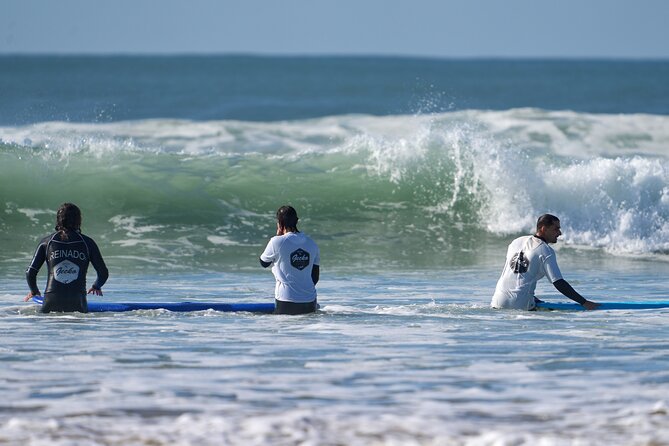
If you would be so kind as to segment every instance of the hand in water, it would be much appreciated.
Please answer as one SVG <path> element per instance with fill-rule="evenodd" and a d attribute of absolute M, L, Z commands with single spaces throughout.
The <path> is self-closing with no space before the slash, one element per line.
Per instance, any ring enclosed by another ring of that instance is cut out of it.
<path fill-rule="evenodd" d="M 39 296 L 39 294 L 34 294 L 30 292 L 29 292 L 24 299 L 24 302 L 26 302 L 32 299 L 32 297 L 37 296 Z"/>
<path fill-rule="evenodd" d="M 587 310 L 593 310 L 597 309 L 600 305 L 600 304 L 590 301 L 585 300 L 587 301 L 583 304 L 581 305 Z"/>
<path fill-rule="evenodd" d="M 98 296 L 103 296 L 102 290 L 92 287 L 88 290 L 88 294 L 94 294 Z"/>

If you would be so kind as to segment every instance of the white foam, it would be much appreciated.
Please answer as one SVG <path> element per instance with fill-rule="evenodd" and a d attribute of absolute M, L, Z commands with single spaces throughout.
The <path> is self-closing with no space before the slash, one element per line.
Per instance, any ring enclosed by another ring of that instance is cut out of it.
<path fill-rule="evenodd" d="M 135 237 L 139 237 L 145 234 L 155 232 L 161 230 L 165 226 L 159 225 L 143 225 L 139 223 L 143 217 L 122 215 L 117 215 L 109 219 L 110 223 L 115 226 L 115 230 L 124 231 L 130 236 Z"/>
<path fill-rule="evenodd" d="M 0 311 L 5 333 L 2 348 L 2 376 L 12 384 L 2 388 L 9 403 L 0 415 L 0 438 L 9 444 L 88 444 L 309 445 L 332 444 L 361 445 L 587 445 L 664 444 L 669 440 L 667 400 L 666 315 L 650 312 L 533 313 L 504 312 L 482 307 L 495 283 L 497 268 L 478 267 L 469 271 L 460 269 L 402 275 L 336 277 L 328 272 L 319 284 L 319 298 L 326 311 L 298 317 L 199 312 L 188 314 L 152 311 L 94 316 L 26 315 Z M 218 271 L 210 274 L 121 276 L 108 284 L 105 300 L 178 300 L 191 298 L 252 299 L 272 290 L 272 277 Z M 602 271 L 595 276 L 622 296 L 628 293 L 619 288 L 629 282 L 635 287 L 652 273 L 633 274 Z M 629 297 L 640 298 L 647 292 L 665 293 L 667 282 L 660 279 Z M 7 303 L 20 294 L 3 292 Z M 25 286 L 17 278 L 7 288 Z M 446 321 L 440 312 L 452 313 Z"/>
<path fill-rule="evenodd" d="M 229 238 L 224 236 L 209 235 L 208 237 L 207 235 L 207 240 L 211 243 L 215 245 L 232 246 L 238 246 L 241 244 L 240 243 Z"/>
<path fill-rule="evenodd" d="M 564 240 L 569 244 L 598 247 L 617 253 L 650 253 L 669 250 L 669 187 L 669 162 L 664 151 L 669 142 L 669 117 L 637 115 L 624 116 L 591 115 L 568 112 L 546 112 L 528 109 L 503 112 L 463 112 L 441 115 L 429 120 L 424 117 L 407 119 L 403 136 L 392 138 L 369 131 L 353 137 L 343 147 L 344 151 L 368 154 L 365 167 L 370 175 L 381 176 L 398 185 L 427 183 L 416 191 L 416 199 L 430 203 L 425 208 L 429 213 L 446 215 L 451 221 L 466 218 L 456 209 L 469 208 L 487 231 L 496 234 L 513 234 L 531 231 L 539 215 L 548 212 L 558 215 L 563 223 Z"/>
<path fill-rule="evenodd" d="M 54 215 L 57 213 L 52 210 L 44 209 L 17 208 L 16 208 L 16 211 L 26 216 L 32 223 L 37 224 L 40 222 L 37 216 L 42 215 Z M 11 212 L 11 210 L 7 208 L 6 212 Z"/>
<path fill-rule="evenodd" d="M 657 115 L 610 115 L 528 109 L 514 109 L 505 111 L 483 111 L 471 110 L 419 116 L 394 116 L 376 117 L 360 115 L 347 115 L 305 120 L 261 123 L 236 121 L 209 121 L 203 122 L 167 119 L 156 119 L 107 123 L 82 123 L 48 122 L 18 127 L 0 127 L 0 140 L 6 143 L 41 147 L 52 153 L 59 152 L 65 157 L 85 151 L 97 154 L 132 151 L 157 153 L 162 152 L 196 156 L 216 154 L 227 155 L 257 153 L 272 155 L 290 154 L 337 149 L 358 136 L 367 137 L 377 146 L 393 150 L 403 151 L 400 146 L 404 143 L 413 150 L 420 150 L 421 145 L 417 139 L 430 126 L 474 124 L 487 138 L 499 141 L 513 141 L 519 148 L 545 151 L 559 155 L 579 158 L 597 156 L 613 157 L 618 156 L 648 155 L 666 157 L 666 148 L 669 142 L 669 117 Z"/>
<path fill-rule="evenodd" d="M 519 144 L 519 148 L 526 148 L 530 150 L 542 150 L 562 156 L 575 158 L 631 156 L 635 155 L 665 157 L 669 155 L 666 148 L 669 144 L 669 117 L 660 115 L 634 114 L 592 114 L 567 111 L 555 111 L 549 112 L 536 109 L 515 109 L 506 111 L 494 111 L 475 113 L 470 112 L 470 117 L 484 125 L 493 137 L 498 140 L 510 139 Z"/>
<path fill-rule="evenodd" d="M 566 244 L 602 248 L 618 254 L 651 254 L 669 250 L 669 202 L 668 175 L 669 117 L 650 115 L 607 115 L 531 109 L 516 109 L 504 111 L 471 110 L 419 116 L 371 116 L 351 115 L 282 122 L 152 120 L 94 124 L 51 122 L 26 126 L 0 128 L 0 139 L 33 156 L 87 162 L 81 155 L 144 158 L 145 153 L 169 159 L 156 161 L 157 170 L 167 170 L 177 163 L 219 156 L 230 170 L 258 165 L 317 175 L 328 180 L 351 182 L 363 175 L 389 185 L 381 203 L 354 195 L 348 198 L 372 209 L 386 208 L 406 214 L 416 208 L 426 214 L 425 228 L 410 228 L 440 234 L 446 224 L 459 229 L 473 227 L 500 236 L 529 232 L 540 214 L 548 211 L 561 217 Z M 131 247 L 166 228 L 155 224 L 144 224 L 138 216 L 117 215 L 109 221 L 128 237 L 116 243 Z M 234 218 L 236 226 L 254 228 L 267 217 L 230 200 L 219 200 L 222 209 Z M 246 240 L 235 241 L 225 227 L 220 233 L 209 234 L 202 245 L 245 246 Z M 5 212 L 22 212 L 34 223 L 40 221 L 39 210 L 22 204 Z M 154 175 L 139 178 L 148 186 L 156 182 Z M 201 172 L 212 182 L 216 169 Z M 190 164 L 196 177 L 203 164 Z M 127 170 L 135 163 L 111 164 Z M 186 238 L 179 243 L 184 246 L 193 242 Z M 435 237 L 439 243 L 448 243 L 448 239 Z M 27 151 L 23 144 L 39 150 Z M 188 184 L 192 177 L 179 178 Z"/>

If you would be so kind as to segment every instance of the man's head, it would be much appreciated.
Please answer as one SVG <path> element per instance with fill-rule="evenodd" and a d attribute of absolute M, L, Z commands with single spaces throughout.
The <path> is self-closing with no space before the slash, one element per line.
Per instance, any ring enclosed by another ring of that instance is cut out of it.
<path fill-rule="evenodd" d="M 297 226 L 298 218 L 296 210 L 291 206 L 283 206 L 278 209 L 276 214 L 277 222 L 279 227 L 289 231 L 296 232 L 297 230 Z"/>
<path fill-rule="evenodd" d="M 558 238 L 562 234 L 561 231 L 560 220 L 556 216 L 549 214 L 543 214 L 537 219 L 536 234 L 537 236 L 542 238 L 548 243 L 556 243 Z"/>

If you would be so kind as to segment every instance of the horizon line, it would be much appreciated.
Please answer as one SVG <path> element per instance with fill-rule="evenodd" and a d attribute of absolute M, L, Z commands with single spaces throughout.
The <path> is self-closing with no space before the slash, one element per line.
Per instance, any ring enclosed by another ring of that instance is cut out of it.
<path fill-rule="evenodd" d="M 230 57 L 263 58 L 279 58 L 310 59 L 314 58 L 389 59 L 399 59 L 461 61 L 611 61 L 658 62 L 669 61 L 669 56 L 617 56 L 535 55 L 480 55 L 458 56 L 430 55 L 375 53 L 293 53 L 289 52 L 281 53 L 248 52 L 244 51 L 214 52 L 203 51 L 145 52 L 119 51 L 112 52 L 74 51 L 43 52 L 39 51 L 24 51 L 6 52 L 0 51 L 0 57 L 137 57 L 195 57 Z"/>

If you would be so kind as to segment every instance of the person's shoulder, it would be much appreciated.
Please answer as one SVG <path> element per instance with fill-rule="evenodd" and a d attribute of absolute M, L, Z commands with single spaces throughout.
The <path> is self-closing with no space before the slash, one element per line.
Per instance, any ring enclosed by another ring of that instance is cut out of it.
<path fill-rule="evenodd" d="M 524 245 L 526 242 L 531 236 L 526 236 L 521 236 L 514 239 L 509 245 L 510 246 L 520 245 Z"/>
<path fill-rule="evenodd" d="M 41 239 L 40 240 L 39 244 L 42 245 L 42 244 L 46 244 L 50 241 L 54 239 L 54 237 L 59 233 L 55 232 L 53 232 L 45 236 Z"/>
<path fill-rule="evenodd" d="M 280 245 L 285 236 L 273 235 L 269 240 L 267 244 L 267 246 L 275 246 Z"/>
<path fill-rule="evenodd" d="M 543 253 L 554 253 L 553 248 L 544 240 L 538 237 L 532 235 L 527 237 L 528 242 L 531 246 L 532 250 L 536 250 Z"/>
<path fill-rule="evenodd" d="M 313 239 L 313 238 L 308 235 L 304 233 L 300 233 L 304 239 L 311 243 L 316 244 L 316 243 Z"/>
<path fill-rule="evenodd" d="M 97 248 L 98 246 L 94 239 L 82 233 L 79 233 L 79 234 L 86 245 L 95 247 Z"/>
<path fill-rule="evenodd" d="M 548 256 L 552 255 L 556 255 L 555 254 L 554 248 L 544 241 L 542 241 L 542 242 L 538 247 L 544 255 Z"/>
<path fill-rule="evenodd" d="M 89 242 L 95 243 L 95 241 L 90 237 L 85 234 L 81 233 L 78 234 L 82 237 L 82 239 L 88 243 Z"/>

